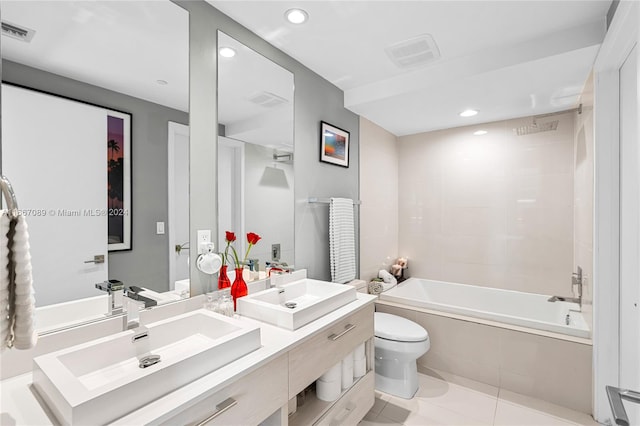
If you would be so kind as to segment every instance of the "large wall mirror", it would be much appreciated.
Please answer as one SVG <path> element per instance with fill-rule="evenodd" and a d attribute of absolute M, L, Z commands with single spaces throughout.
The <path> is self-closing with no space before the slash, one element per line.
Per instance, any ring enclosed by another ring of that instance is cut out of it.
<path fill-rule="evenodd" d="M 69 316 L 56 321 L 65 326 L 82 320 L 102 318 L 107 310 L 107 295 L 94 287 L 96 283 L 114 279 L 165 294 L 170 299 L 187 295 L 180 292 L 182 282 L 188 288 L 189 200 L 188 196 L 189 156 L 188 108 L 189 100 L 189 16 L 187 11 L 171 2 L 2 1 L 2 173 L 12 182 L 20 208 L 26 216 L 30 234 L 33 275 L 37 307 L 65 304 Z M 15 27 L 7 32 L 5 24 Z"/>
<path fill-rule="evenodd" d="M 293 74 L 224 33 L 218 31 L 218 120 L 220 124 L 220 135 L 218 143 L 218 197 L 219 231 L 217 247 L 225 248 L 225 231 L 235 232 L 238 238 L 235 246 L 240 256 L 244 255 L 246 248 L 246 232 L 258 233 L 262 238 L 248 256 L 252 259 L 257 259 L 260 271 L 264 271 L 266 263 L 278 262 L 294 266 L 294 180 L 293 176 L 294 148 L 294 78 Z M 254 278 L 260 274 L 250 274 Z"/>

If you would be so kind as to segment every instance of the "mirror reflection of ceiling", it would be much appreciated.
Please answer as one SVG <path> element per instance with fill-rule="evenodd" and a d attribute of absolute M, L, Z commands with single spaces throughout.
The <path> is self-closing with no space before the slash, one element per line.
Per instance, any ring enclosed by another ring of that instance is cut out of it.
<path fill-rule="evenodd" d="M 605 19 L 611 0 L 498 1 L 436 1 L 430 0 L 328 1 L 254 0 L 239 1 L 205 0 L 210 4 L 345 91 L 345 107 L 399 136 L 446 128 L 564 110 L 575 107 L 605 33 Z M 397 67 L 391 57 L 410 61 L 415 52 L 436 53 L 440 57 L 413 67 Z M 296 25 L 285 21 L 285 11 L 296 7 L 305 9 L 309 17 L 307 23 Z M 431 35 L 437 49 L 427 39 L 399 49 L 387 50 L 426 34 Z M 481 110 L 476 117 L 460 118 L 458 113 L 468 108 Z"/>
<path fill-rule="evenodd" d="M 226 34 L 219 32 L 218 48 L 228 47 L 236 51 L 233 57 L 218 56 L 219 64 L 219 73 L 218 102 L 225 107 L 219 109 L 219 123 L 225 125 L 225 136 L 231 138 L 287 152 L 293 152 L 293 100 L 292 74 L 273 62 L 257 53 Z"/>
<path fill-rule="evenodd" d="M 33 39 L 29 43 L 2 36 L 2 52 L 3 58 L 56 74 L 186 112 L 188 111 L 188 76 L 189 51 L 183 47 L 188 45 L 188 14 L 175 14 L 176 5 L 167 1 L 8 1 L 2 0 L 2 21 L 36 31 Z"/>

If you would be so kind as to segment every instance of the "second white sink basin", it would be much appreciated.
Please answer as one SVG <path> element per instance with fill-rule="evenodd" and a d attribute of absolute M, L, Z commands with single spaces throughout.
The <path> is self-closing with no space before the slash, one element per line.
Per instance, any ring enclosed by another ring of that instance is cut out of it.
<path fill-rule="evenodd" d="M 356 288 L 350 285 L 339 284 L 305 278 L 279 287 L 266 290 L 237 299 L 237 310 L 239 314 L 275 325 L 290 330 L 295 330 L 333 311 L 338 308 L 356 300 Z"/>
<path fill-rule="evenodd" d="M 106 424 L 261 347 L 260 328 L 201 309 L 147 325 L 148 337 L 133 341 L 134 331 L 127 331 L 34 358 L 33 382 L 36 390 L 61 424 Z M 145 368 L 141 367 L 139 362 L 148 355 L 160 356 L 160 361 Z"/>

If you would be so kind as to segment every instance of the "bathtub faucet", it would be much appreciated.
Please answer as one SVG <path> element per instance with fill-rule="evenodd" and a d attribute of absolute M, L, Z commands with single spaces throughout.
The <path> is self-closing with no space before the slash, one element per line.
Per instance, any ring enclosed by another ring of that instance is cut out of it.
<path fill-rule="evenodd" d="M 582 269 L 579 265 L 576 272 L 572 274 L 572 279 L 571 292 L 573 293 L 574 286 L 577 286 L 577 297 L 571 297 L 553 296 L 548 299 L 549 302 L 563 301 L 564 302 L 577 303 L 580 307 L 580 312 L 582 307 L 583 283 L 583 278 Z"/>
<path fill-rule="evenodd" d="M 583 283 L 583 279 L 582 268 L 579 266 L 577 266 L 577 272 L 573 273 L 572 276 L 572 293 L 575 286 L 577 286 L 577 297 L 579 300 L 580 306 L 581 308 L 582 303 Z"/>

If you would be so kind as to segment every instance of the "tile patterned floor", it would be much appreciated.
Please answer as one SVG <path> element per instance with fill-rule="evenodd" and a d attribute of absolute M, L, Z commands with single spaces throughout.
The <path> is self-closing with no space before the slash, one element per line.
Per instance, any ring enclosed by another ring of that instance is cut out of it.
<path fill-rule="evenodd" d="M 428 375 L 419 373 L 420 388 L 416 396 L 410 400 L 399 398 L 376 391 L 376 397 L 374 406 L 359 425 L 364 426 L 421 426 L 440 425 L 463 426 L 557 426 L 578 425 L 597 426 L 598 424 L 588 415 L 546 402 L 462 378 L 464 385 L 445 380 L 436 374 Z"/>

